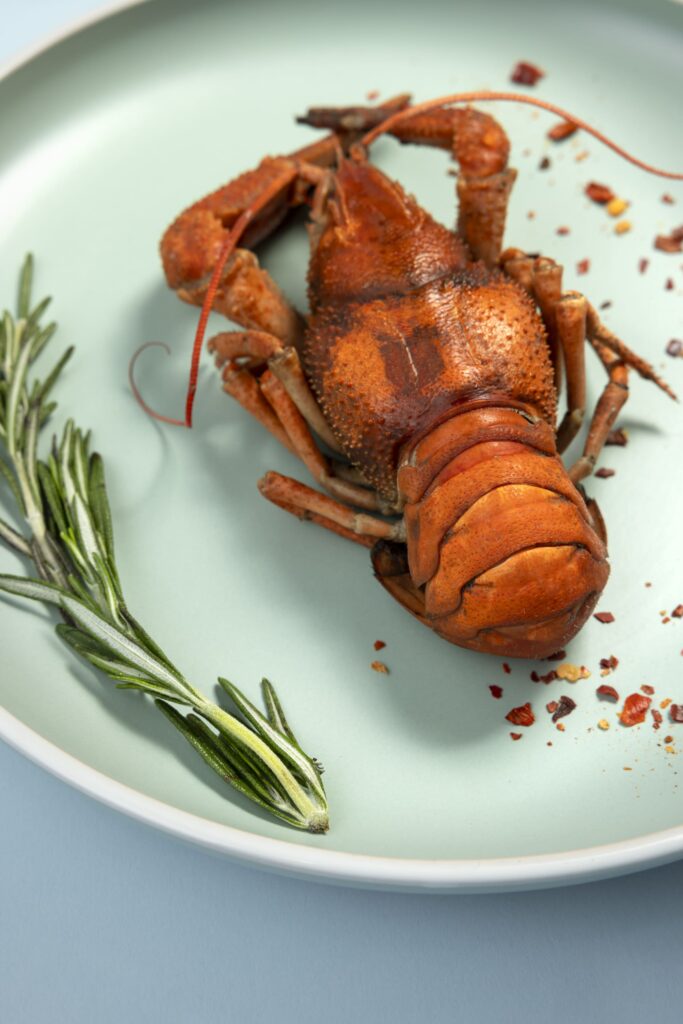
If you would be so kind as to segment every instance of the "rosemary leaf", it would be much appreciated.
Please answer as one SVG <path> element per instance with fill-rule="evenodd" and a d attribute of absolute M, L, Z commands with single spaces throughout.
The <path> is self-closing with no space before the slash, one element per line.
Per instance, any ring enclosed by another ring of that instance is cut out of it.
<path fill-rule="evenodd" d="M 17 314 L 19 318 L 26 319 L 29 315 L 31 291 L 33 276 L 33 255 L 29 253 L 26 257 L 20 273 L 17 306 Z"/>

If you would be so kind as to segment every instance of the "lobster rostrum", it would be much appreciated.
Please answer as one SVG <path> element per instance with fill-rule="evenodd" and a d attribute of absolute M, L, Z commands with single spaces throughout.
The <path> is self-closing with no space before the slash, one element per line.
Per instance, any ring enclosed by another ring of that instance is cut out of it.
<path fill-rule="evenodd" d="M 405 95 L 376 107 L 313 109 L 300 121 L 330 131 L 324 138 L 285 157 L 271 157 L 184 211 L 164 234 L 160 249 L 167 281 L 182 300 L 204 307 L 195 349 L 198 354 L 209 309 L 218 310 L 243 329 L 218 334 L 210 342 L 227 391 L 305 464 L 322 491 L 272 471 L 259 481 L 260 493 L 280 507 L 372 549 L 374 572 L 387 591 L 424 624 L 459 646 L 511 657 L 544 657 L 569 643 L 589 616 L 608 579 L 606 532 L 597 504 L 586 496 L 580 483 L 589 473 L 626 398 L 629 369 L 672 393 L 653 368 L 610 332 L 582 293 L 562 291 L 562 267 L 550 258 L 502 248 L 507 202 L 517 173 L 508 166 L 509 142 L 495 119 L 471 107 L 451 107 L 462 95 L 411 107 Z M 439 224 L 395 182 L 368 161 L 368 146 L 382 132 L 402 141 L 449 150 L 459 165 L 457 231 Z M 290 305 L 252 251 L 298 205 L 310 207 L 309 315 L 304 317 Z M 582 456 L 567 471 L 560 457 L 582 426 L 586 400 L 584 354 L 587 341 L 604 367 L 608 381 L 592 414 Z M 567 410 L 557 427 L 558 389 L 566 376 Z M 195 359 L 185 422 L 189 426 L 197 373 Z M 510 94 L 464 95 L 464 99 L 516 98 Z"/>

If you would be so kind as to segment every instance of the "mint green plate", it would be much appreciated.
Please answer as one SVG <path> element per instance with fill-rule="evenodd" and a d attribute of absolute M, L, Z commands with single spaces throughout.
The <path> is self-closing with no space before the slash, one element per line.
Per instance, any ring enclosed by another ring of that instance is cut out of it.
<path fill-rule="evenodd" d="M 0 295 L 12 299 L 18 265 L 27 248 L 37 255 L 37 290 L 51 290 L 63 344 L 75 343 L 78 355 L 59 390 L 60 407 L 91 427 L 107 463 L 122 574 L 133 610 L 192 680 L 209 689 L 220 672 L 254 695 L 262 674 L 275 681 L 301 740 L 326 764 L 332 826 L 328 837 L 305 836 L 261 816 L 216 781 L 144 698 L 122 693 L 64 652 L 42 611 L 2 603 L 1 735 L 29 756 L 98 798 L 175 834 L 271 869 L 364 885 L 475 891 L 552 885 L 626 871 L 677 857 L 683 848 L 683 795 L 678 786 L 683 726 L 621 728 L 614 708 L 596 700 L 600 659 L 615 653 L 621 662 L 609 681 L 624 695 L 650 683 L 656 698 L 683 701 L 683 619 L 662 624 L 659 612 L 683 601 L 680 467 L 683 420 L 680 407 L 637 378 L 622 422 L 630 434 L 628 448 L 607 448 L 602 460 L 617 476 L 588 483 L 609 524 L 612 575 L 601 605 L 617 617 L 608 627 L 592 619 L 569 651 L 568 661 L 590 667 L 591 679 L 534 685 L 528 674 L 551 666 L 518 662 L 507 675 L 498 660 L 451 647 L 411 619 L 372 579 L 367 552 L 280 512 L 259 497 L 255 481 L 270 467 L 306 479 L 300 465 L 222 393 L 208 356 L 204 358 L 193 432 L 165 428 L 145 418 L 128 393 L 126 364 L 141 341 L 164 339 L 173 356 L 146 353 L 139 380 L 151 405 L 176 415 L 181 411 L 196 311 L 177 302 L 162 283 L 157 239 L 177 210 L 270 153 L 290 151 L 314 136 L 292 118 L 311 104 L 362 102 L 370 89 L 387 96 L 410 88 L 419 99 L 463 89 L 505 87 L 516 60 L 532 60 L 548 72 L 534 92 L 590 120 L 645 159 L 674 170 L 683 168 L 678 117 L 683 84 L 683 9 L 670 3 L 413 3 L 368 4 L 158 2 L 122 9 L 35 54 L 0 81 Z M 568 288 L 580 286 L 596 302 L 611 301 L 607 322 L 683 391 L 683 362 L 663 354 L 670 337 L 681 337 L 681 257 L 653 251 L 652 238 L 680 223 L 683 189 L 642 173 L 581 135 L 555 147 L 544 136 L 553 119 L 526 107 L 497 109 L 513 142 L 513 163 L 520 171 L 509 218 L 507 242 L 563 260 Z M 378 144 L 375 158 L 448 224 L 454 221 L 454 189 L 443 153 Z M 299 221 L 263 249 L 263 260 L 295 301 L 304 303 L 307 242 Z M 582 195 L 587 180 L 605 182 L 630 201 L 631 232 L 618 238 L 606 213 Z M 505 712 L 532 700 L 538 723 L 513 743 Z M 579 705 L 559 733 L 543 705 L 567 692 Z M 375 639 L 384 640 L 388 677 L 371 671 Z M 589 355 L 591 405 L 603 385 L 601 372 Z M 2 551 L 0 570 L 19 571 L 16 559 Z M 590 273 L 577 279 L 575 264 L 591 260 Z M 493 700 L 488 685 L 503 685 L 503 700 Z M 651 260 L 646 274 L 638 274 L 639 257 Z M 666 190 L 680 205 L 660 202 Z M 537 170 L 546 153 L 553 166 Z"/>

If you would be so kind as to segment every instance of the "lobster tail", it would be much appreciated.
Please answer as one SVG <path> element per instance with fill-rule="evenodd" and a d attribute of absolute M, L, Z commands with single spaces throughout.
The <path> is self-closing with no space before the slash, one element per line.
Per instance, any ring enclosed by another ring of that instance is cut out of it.
<path fill-rule="evenodd" d="M 441 636 L 463 647 L 514 657 L 544 657 L 568 643 L 590 615 L 609 575 L 604 529 L 568 476 L 556 451 L 553 428 L 522 409 L 490 406 L 459 413 L 439 425 L 405 452 L 397 482 L 406 503 L 407 552 L 412 581 L 424 591 L 424 618 Z"/>

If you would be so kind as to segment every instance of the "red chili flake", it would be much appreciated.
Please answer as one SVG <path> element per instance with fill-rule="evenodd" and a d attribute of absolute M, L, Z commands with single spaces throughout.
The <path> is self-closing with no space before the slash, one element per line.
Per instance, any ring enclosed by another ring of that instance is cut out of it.
<path fill-rule="evenodd" d="M 671 616 L 675 618 L 683 618 L 683 604 L 679 604 L 671 611 Z"/>
<path fill-rule="evenodd" d="M 676 339 L 671 339 L 668 343 L 665 350 L 669 356 L 678 357 L 683 353 L 683 341 Z"/>
<path fill-rule="evenodd" d="M 552 721 L 555 722 L 573 712 L 576 707 L 576 702 L 570 697 L 562 695 L 558 703 L 557 707 L 552 716 Z"/>
<path fill-rule="evenodd" d="M 566 236 L 570 234 L 570 228 L 566 226 L 561 226 L 556 229 L 556 234 L 559 236 Z"/>
<path fill-rule="evenodd" d="M 582 275 L 588 272 L 590 268 L 590 259 L 583 259 L 576 264 L 577 274 Z"/>
<path fill-rule="evenodd" d="M 596 693 L 600 698 L 618 701 L 619 699 L 619 695 L 617 691 L 613 686 L 607 685 L 602 685 L 596 689 Z"/>
<path fill-rule="evenodd" d="M 520 733 L 510 732 L 510 736 L 513 741 L 516 741 L 521 739 L 522 738 L 522 734 Z"/>
<path fill-rule="evenodd" d="M 611 300 L 606 300 L 600 304 L 599 308 L 602 310 L 610 308 L 613 304 Z"/>
<path fill-rule="evenodd" d="M 649 265 L 649 260 L 646 258 L 640 258 L 638 265 L 638 269 L 641 274 L 645 273 Z"/>
<path fill-rule="evenodd" d="M 607 445 L 622 446 L 626 446 L 628 442 L 628 436 L 622 427 L 610 431 L 607 436 L 605 443 Z"/>
<path fill-rule="evenodd" d="M 546 709 L 548 713 L 552 715 L 557 710 L 558 706 L 557 701 L 552 701 L 546 704 Z"/>
<path fill-rule="evenodd" d="M 669 617 L 667 616 L 665 616 L 661 621 L 662 624 L 666 624 L 671 621 Z"/>
<path fill-rule="evenodd" d="M 544 156 L 539 163 L 538 170 L 545 171 L 551 167 L 551 162 L 548 156 Z"/>
<path fill-rule="evenodd" d="M 521 61 L 516 64 L 511 74 L 511 81 L 517 84 L 533 86 L 544 76 L 545 72 L 532 63 L 524 61 Z"/>
<path fill-rule="evenodd" d="M 683 235 L 678 237 L 680 229 L 677 229 L 669 235 L 658 235 L 654 240 L 654 247 L 659 250 L 668 253 L 680 253 L 683 249 Z"/>
<path fill-rule="evenodd" d="M 594 613 L 593 617 L 603 624 L 608 624 L 614 622 L 615 620 L 613 613 L 609 612 L 600 612 L 598 613 Z"/>
<path fill-rule="evenodd" d="M 383 662 L 379 661 L 373 661 L 370 666 L 375 672 L 382 674 L 389 674 L 389 670 L 387 666 Z"/>
<path fill-rule="evenodd" d="M 512 670 L 511 669 L 510 665 L 507 663 L 503 663 L 502 666 L 503 670 L 506 674 L 510 674 Z"/>
<path fill-rule="evenodd" d="M 376 640 L 373 645 L 376 652 L 386 647 L 386 643 L 384 641 L 380 640 Z"/>
<path fill-rule="evenodd" d="M 530 677 L 533 682 L 537 683 L 541 681 L 539 675 L 537 671 L 533 670 L 530 674 Z"/>
<path fill-rule="evenodd" d="M 670 194 L 666 193 L 661 196 L 661 201 L 666 204 L 671 205 L 675 203 L 674 198 Z"/>
<path fill-rule="evenodd" d="M 628 727 L 642 723 L 645 719 L 646 713 L 651 703 L 651 699 L 638 693 L 632 693 L 625 699 L 624 706 L 619 716 L 623 725 Z"/>
<path fill-rule="evenodd" d="M 528 211 L 527 215 L 527 219 L 531 220 L 535 219 L 536 215 L 535 211 Z"/>
<path fill-rule="evenodd" d="M 556 142 L 561 141 L 571 136 L 578 130 L 578 126 L 573 122 L 565 120 L 556 124 L 548 130 L 547 135 L 548 138 Z"/>
<path fill-rule="evenodd" d="M 643 693 L 650 696 L 655 693 L 655 689 L 651 685 L 645 684 L 640 688 Z"/>
<path fill-rule="evenodd" d="M 496 684 L 490 684 L 489 688 L 492 695 L 495 699 L 500 699 L 504 692 L 502 687 Z"/>
<path fill-rule="evenodd" d="M 514 708 L 505 716 L 508 721 L 515 725 L 527 727 L 531 725 L 535 722 L 535 717 L 532 710 L 531 704 L 528 702 L 523 705 Z"/>
<path fill-rule="evenodd" d="M 552 682 L 558 678 L 558 673 L 553 669 L 547 673 L 539 677 L 539 681 L 547 685 Z"/>
<path fill-rule="evenodd" d="M 673 290 L 675 286 L 674 282 L 672 278 L 668 278 L 665 283 L 665 290 Z"/>
<path fill-rule="evenodd" d="M 610 478 L 615 475 L 616 471 L 613 469 L 602 467 L 596 471 L 594 475 L 599 478 L 604 479 Z"/>
<path fill-rule="evenodd" d="M 653 720 L 653 729 L 659 729 L 663 720 L 663 717 L 660 711 L 656 709 L 651 709 L 651 713 Z"/>
<path fill-rule="evenodd" d="M 664 738 L 664 742 L 668 744 L 673 743 L 674 739 L 674 737 L 670 735 L 669 735 Z"/>
<path fill-rule="evenodd" d="M 545 660 L 552 661 L 562 661 L 566 660 L 567 655 L 565 650 L 563 649 L 555 652 L 551 655 L 547 656 Z"/>
<path fill-rule="evenodd" d="M 676 703 L 670 705 L 669 713 L 672 721 L 678 723 L 683 723 L 683 705 L 675 704 Z"/>
<path fill-rule="evenodd" d="M 599 204 L 603 205 L 615 198 L 615 193 L 607 186 L 594 182 L 590 182 L 585 188 L 585 194 L 593 201 Z"/>
<path fill-rule="evenodd" d="M 613 654 L 608 658 L 604 658 L 600 659 L 600 665 L 601 669 L 608 669 L 615 670 L 619 663 L 618 659 Z"/>

